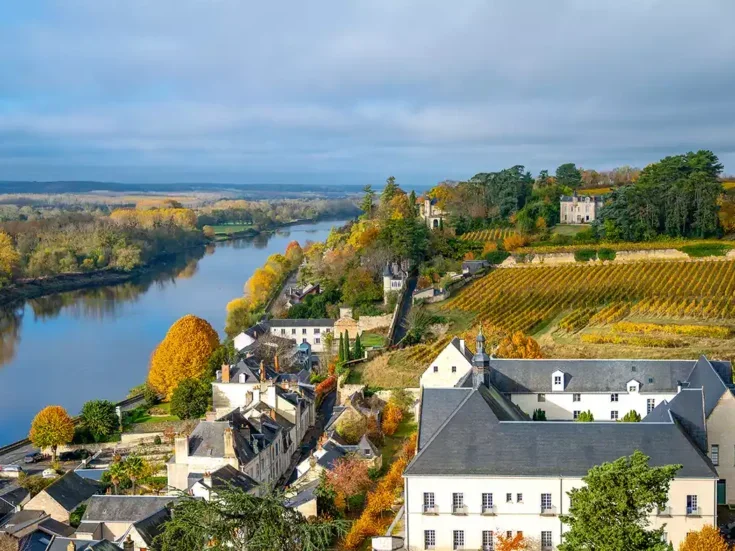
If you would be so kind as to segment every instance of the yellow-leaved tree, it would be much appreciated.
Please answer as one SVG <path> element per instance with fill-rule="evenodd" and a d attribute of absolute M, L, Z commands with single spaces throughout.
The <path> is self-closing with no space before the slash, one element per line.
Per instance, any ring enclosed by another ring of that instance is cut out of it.
<path fill-rule="evenodd" d="M 710 525 L 705 525 L 701 530 L 689 532 L 684 540 L 679 547 L 679 551 L 731 551 L 731 548 L 722 537 L 718 529 Z"/>
<path fill-rule="evenodd" d="M 9 281 L 20 259 L 20 255 L 15 248 L 11 236 L 4 232 L 0 232 L 0 281 Z"/>
<path fill-rule="evenodd" d="M 205 374 L 208 360 L 214 350 L 218 347 L 220 343 L 218 334 L 207 321 L 193 315 L 189 314 L 176 321 L 170 328 L 163 340 L 154 351 L 151 357 L 148 379 L 148 383 L 158 392 L 170 398 L 173 392 L 181 380 L 188 378 L 200 378 Z"/>
<path fill-rule="evenodd" d="M 524 335 L 521 331 L 517 331 L 511 336 L 507 336 L 500 341 L 498 347 L 497 355 L 502 358 L 511 358 L 532 359 L 543 358 L 541 350 L 536 340 L 531 337 Z"/>
<path fill-rule="evenodd" d="M 74 436 L 74 424 L 71 418 L 63 407 L 59 406 L 47 406 L 38 413 L 33 420 L 29 436 L 29 438 L 34 445 L 40 448 L 50 448 L 52 453 L 52 460 L 56 462 L 56 455 L 57 447 L 71 442 Z"/>

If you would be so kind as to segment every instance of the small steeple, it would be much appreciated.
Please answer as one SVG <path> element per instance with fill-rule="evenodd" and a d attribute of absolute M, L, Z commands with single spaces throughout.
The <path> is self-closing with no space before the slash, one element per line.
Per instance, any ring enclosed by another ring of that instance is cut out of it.
<path fill-rule="evenodd" d="M 473 381 L 473 388 L 477 389 L 480 385 L 485 384 L 489 369 L 490 359 L 484 350 L 485 342 L 485 338 L 482 332 L 482 326 L 480 325 L 476 342 L 476 352 L 472 359 Z"/>

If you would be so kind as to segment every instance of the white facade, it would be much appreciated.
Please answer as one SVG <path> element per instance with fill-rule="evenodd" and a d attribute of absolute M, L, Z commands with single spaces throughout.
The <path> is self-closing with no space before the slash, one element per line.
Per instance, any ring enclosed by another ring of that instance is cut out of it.
<path fill-rule="evenodd" d="M 295 340 L 297 344 L 304 342 L 310 344 L 314 352 L 319 352 L 323 351 L 325 335 L 334 331 L 334 320 L 319 320 L 279 319 L 277 320 L 270 320 L 270 331 L 272 335 L 283 338 Z"/>
<path fill-rule="evenodd" d="M 595 221 L 603 204 L 601 197 L 595 196 L 576 196 L 562 197 L 560 201 L 560 222 L 563 224 L 587 224 Z"/>
<path fill-rule="evenodd" d="M 423 202 L 420 205 L 420 215 L 424 220 L 427 226 L 432 229 L 439 229 L 445 212 L 441 209 L 428 198 L 424 198 Z"/>
<path fill-rule="evenodd" d="M 519 531 L 535 545 L 532 549 L 555 550 L 565 529 L 558 516 L 569 512 L 568 491 L 583 484 L 580 478 L 545 477 L 540 478 L 440 477 L 416 476 L 405 478 L 406 508 L 406 549 L 410 551 L 425 550 L 425 531 L 434 531 L 435 551 L 453 550 L 454 531 L 464 531 L 464 549 L 483 549 L 483 531 L 505 534 L 510 531 L 514 535 Z M 700 530 L 703 526 L 716 524 L 716 481 L 709 479 L 677 478 L 671 483 L 669 509 L 651 517 L 651 525 L 654 529 L 666 523 L 666 535 L 676 549 L 689 531 Z M 696 496 L 699 509 L 696 515 L 687 514 L 687 496 Z M 465 509 L 453 513 L 454 494 L 461 494 Z M 424 493 L 433 495 L 434 509 L 424 512 Z M 493 508 L 483 512 L 483 494 L 492 494 Z M 551 547 L 541 547 L 542 532 L 550 533 Z M 542 494 L 547 494 L 551 508 L 542 514 Z"/>
<path fill-rule="evenodd" d="M 244 332 L 242 332 L 233 339 L 233 343 L 234 347 L 237 351 L 241 351 L 250 346 L 256 342 L 256 339 Z"/>
<path fill-rule="evenodd" d="M 462 351 L 467 349 L 464 340 L 457 339 L 455 338 L 444 348 L 425 370 L 420 379 L 420 386 L 425 388 L 440 387 L 452 387 L 457 385 L 461 380 L 465 378 L 472 368 L 470 357 Z"/>

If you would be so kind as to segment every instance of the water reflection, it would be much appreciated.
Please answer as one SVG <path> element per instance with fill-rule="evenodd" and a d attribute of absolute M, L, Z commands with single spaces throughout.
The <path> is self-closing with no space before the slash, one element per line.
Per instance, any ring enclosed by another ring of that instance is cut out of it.
<path fill-rule="evenodd" d="M 12 305 L 0 310 L 0 366 L 1 366 L 13 360 L 15 356 L 16 346 L 20 339 L 20 330 L 24 309 L 22 305 L 18 305 L 14 307 Z"/>

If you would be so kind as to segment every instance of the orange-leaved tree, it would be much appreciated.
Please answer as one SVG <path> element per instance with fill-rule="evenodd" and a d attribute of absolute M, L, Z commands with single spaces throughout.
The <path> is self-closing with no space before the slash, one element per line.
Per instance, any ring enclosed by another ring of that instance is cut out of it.
<path fill-rule="evenodd" d="M 710 525 L 705 525 L 701 530 L 689 532 L 684 540 L 679 547 L 679 551 L 730 551 L 731 547 L 722 537 L 718 529 Z"/>
<path fill-rule="evenodd" d="M 285 253 L 285 257 L 289 264 L 289 269 L 294 269 L 298 267 L 301 263 L 303 259 L 304 254 L 302 249 L 298 241 L 291 241 L 287 246 Z"/>
<path fill-rule="evenodd" d="M 372 484 L 369 474 L 367 463 L 354 455 L 349 455 L 338 460 L 327 474 L 327 481 L 337 494 L 342 494 L 348 503 L 349 498 L 364 493 Z"/>
<path fill-rule="evenodd" d="M 382 429 L 385 434 L 390 436 L 394 434 L 398 428 L 403 417 L 403 412 L 397 404 L 389 401 L 383 411 Z"/>
<path fill-rule="evenodd" d="M 29 434 L 29 438 L 34 445 L 40 448 L 50 448 L 52 453 L 52 461 L 56 461 L 56 454 L 58 446 L 71 442 L 74 436 L 74 424 L 71 418 L 63 407 L 59 406 L 47 406 L 38 413 L 33 420 Z"/>
<path fill-rule="evenodd" d="M 499 534 L 496 537 L 497 541 L 495 547 L 495 551 L 523 551 L 529 548 L 529 542 L 524 537 L 522 533 L 516 533 L 515 536 L 508 537 L 507 535 Z"/>
<path fill-rule="evenodd" d="M 158 392 L 170 398 L 174 390 L 181 380 L 188 378 L 200 378 L 206 373 L 209 357 L 219 345 L 219 337 L 217 333 L 207 321 L 203 319 L 190 314 L 181 318 L 173 324 L 162 341 L 154 351 L 151 357 L 148 379 L 148 384 Z"/>
<path fill-rule="evenodd" d="M 517 331 L 511 336 L 505 337 L 499 342 L 497 354 L 502 358 L 510 358 L 533 359 L 542 358 L 541 350 L 536 340 L 531 337 L 524 335 L 521 331 Z"/>

